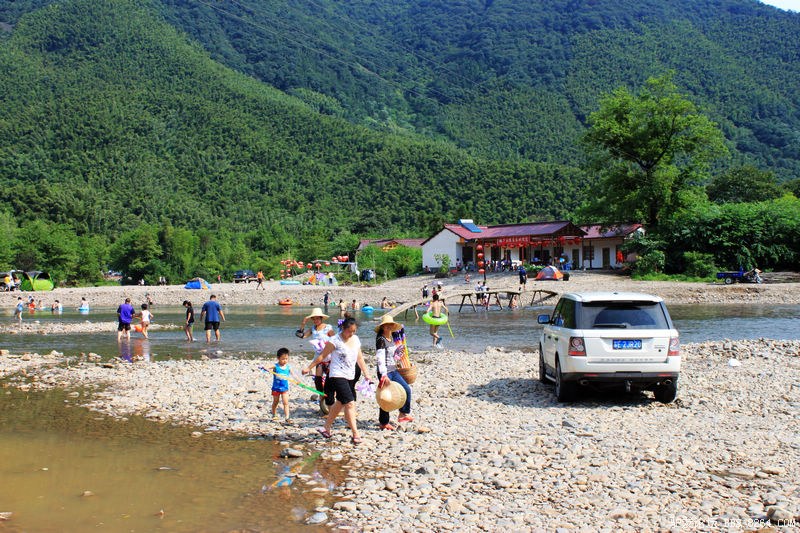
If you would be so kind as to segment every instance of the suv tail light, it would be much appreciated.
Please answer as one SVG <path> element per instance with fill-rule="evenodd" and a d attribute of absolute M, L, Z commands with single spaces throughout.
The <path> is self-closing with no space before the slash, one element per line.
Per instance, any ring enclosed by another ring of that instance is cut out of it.
<path fill-rule="evenodd" d="M 678 337 L 670 338 L 668 353 L 668 356 L 675 357 L 680 356 L 680 342 Z"/>
<path fill-rule="evenodd" d="M 586 356 L 586 352 L 583 337 L 570 337 L 569 342 L 568 356 Z"/>

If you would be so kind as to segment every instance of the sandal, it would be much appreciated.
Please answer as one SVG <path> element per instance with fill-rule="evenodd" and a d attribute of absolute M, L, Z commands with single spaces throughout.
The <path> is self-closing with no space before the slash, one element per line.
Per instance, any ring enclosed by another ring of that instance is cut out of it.
<path fill-rule="evenodd" d="M 355 445 L 361 444 L 363 441 L 364 440 L 360 437 L 352 437 L 351 440 L 352 444 Z"/>
<path fill-rule="evenodd" d="M 327 430 L 323 427 L 319 428 L 317 428 L 317 432 L 323 437 L 329 440 L 332 436 L 331 432 Z"/>
<path fill-rule="evenodd" d="M 392 431 L 396 429 L 394 426 L 389 423 L 385 424 L 382 424 L 380 425 L 380 429 L 385 430 Z"/>
<path fill-rule="evenodd" d="M 412 422 L 414 421 L 414 417 L 409 414 L 402 414 L 398 419 L 398 423 L 407 422 Z"/>

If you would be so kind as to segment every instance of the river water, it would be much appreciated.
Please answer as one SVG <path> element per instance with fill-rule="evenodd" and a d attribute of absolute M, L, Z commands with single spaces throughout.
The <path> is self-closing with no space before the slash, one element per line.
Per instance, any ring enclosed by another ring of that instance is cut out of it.
<path fill-rule="evenodd" d="M 195 326 L 195 343 L 187 343 L 180 328 L 150 332 L 150 341 L 133 332 L 131 342 L 116 343 L 116 332 L 55 335 L 0 335 L 0 347 L 19 353 L 25 351 L 45 353 L 55 349 L 70 355 L 93 351 L 105 357 L 120 356 L 128 360 L 135 356 L 148 360 L 195 358 L 202 356 L 232 358 L 271 358 L 278 348 L 286 346 L 296 354 L 312 354 L 309 342 L 295 338 L 293 333 L 304 315 L 310 312 L 310 307 L 243 306 L 226 309 L 227 321 L 222 324 L 222 339 L 220 343 L 205 344 L 201 323 Z M 669 308 L 683 343 L 723 339 L 796 338 L 800 329 L 800 305 L 731 305 L 674 305 Z M 451 323 L 452 337 L 446 325 L 441 328 L 445 348 L 474 352 L 481 351 L 487 346 L 500 346 L 512 349 L 528 349 L 535 345 L 541 327 L 536 322 L 536 314 L 550 312 L 553 307 L 473 311 L 466 308 L 460 313 L 453 313 Z M 48 311 L 38 312 L 25 320 L 77 322 L 87 321 L 106 322 L 115 320 L 114 309 L 94 309 L 86 316 L 70 310 L 58 317 Z M 427 325 L 411 313 L 396 318 L 406 325 L 407 339 L 411 352 L 429 348 L 431 343 Z M 374 336 L 372 329 L 383 312 L 378 310 L 373 313 L 356 313 L 360 325 L 359 334 L 368 352 L 372 347 Z M 155 306 L 155 324 L 181 325 L 183 321 L 183 308 Z M 328 321 L 334 324 L 338 313 L 330 312 L 332 318 Z"/>
<path fill-rule="evenodd" d="M 168 426 L 133 416 L 126 421 L 115 420 L 72 405 L 79 402 L 64 391 L 28 392 L 10 388 L 0 390 L 0 512 L 13 512 L 11 520 L 0 523 L 0 531 L 165 531 L 176 532 L 245 530 L 254 531 L 323 531 L 302 522 L 317 506 L 328 502 L 293 485 L 271 487 L 294 463 L 278 458 L 279 446 L 270 441 L 209 435 L 192 439 L 191 428 Z M 320 486 L 332 486 L 343 479 L 343 473 L 335 463 L 318 460 L 294 469 L 317 479 Z"/>

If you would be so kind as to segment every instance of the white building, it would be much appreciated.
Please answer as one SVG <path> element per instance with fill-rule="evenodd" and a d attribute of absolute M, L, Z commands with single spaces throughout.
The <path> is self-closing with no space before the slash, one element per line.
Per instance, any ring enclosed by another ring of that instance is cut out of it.
<path fill-rule="evenodd" d="M 486 266 L 529 264 L 554 264 L 570 269 L 616 268 L 620 266 L 617 254 L 624 240 L 637 232 L 643 231 L 640 224 L 627 224 L 603 231 L 600 225 L 579 227 L 568 221 L 558 221 L 490 226 L 477 226 L 470 220 L 461 220 L 456 224 L 445 224 L 444 228 L 422 243 L 424 269 L 436 270 L 440 267 L 436 255 L 448 255 L 451 269 L 461 265 L 479 267 L 478 262 L 483 260 Z"/>

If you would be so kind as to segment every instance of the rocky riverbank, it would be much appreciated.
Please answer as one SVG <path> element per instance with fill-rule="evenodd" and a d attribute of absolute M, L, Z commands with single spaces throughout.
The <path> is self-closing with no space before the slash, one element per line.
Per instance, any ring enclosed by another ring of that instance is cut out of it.
<path fill-rule="evenodd" d="M 126 363 L 97 363 L 79 359 L 67 361 L 59 354 L 0 355 L 0 377 L 12 374 L 10 383 L 23 387 L 104 387 L 79 400 L 92 408 L 118 417 L 137 412 L 156 420 L 170 420 L 199 425 L 208 431 L 229 430 L 294 442 L 293 447 L 320 449 L 326 461 L 349 457 L 350 478 L 335 490 L 339 500 L 327 514 L 331 524 L 351 525 L 368 530 L 520 530 L 565 528 L 569 530 L 748 530 L 767 525 L 796 529 L 800 521 L 800 341 L 755 341 L 693 343 L 683 347 L 684 363 L 678 401 L 667 406 L 653 401 L 650 395 L 590 394 L 582 402 L 566 405 L 555 403 L 551 386 L 538 383 L 534 354 L 489 347 L 483 354 L 444 351 L 414 354 L 421 375 L 414 387 L 414 421 L 395 432 L 380 431 L 376 426 L 377 410 L 372 398 L 359 398 L 359 417 L 365 443 L 352 447 L 343 424 L 337 424 L 333 440 L 322 440 L 314 431 L 320 422 L 315 403 L 295 388 L 291 425 L 272 422 L 269 416 L 269 380 L 257 367 L 269 361 L 210 360 Z"/>

